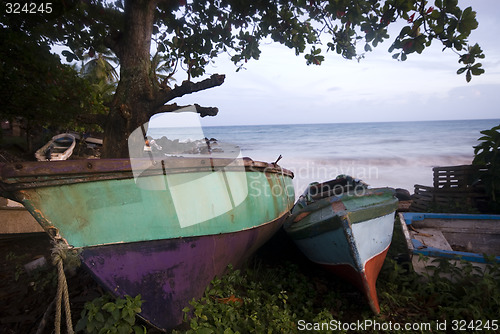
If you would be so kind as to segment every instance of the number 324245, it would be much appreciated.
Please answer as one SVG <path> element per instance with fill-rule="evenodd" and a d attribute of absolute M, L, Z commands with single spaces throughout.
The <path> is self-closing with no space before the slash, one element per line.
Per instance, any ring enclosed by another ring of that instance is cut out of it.
<path fill-rule="evenodd" d="M 32 14 L 45 13 L 49 14 L 52 13 L 52 3 L 49 2 L 45 3 L 36 3 L 32 2 L 28 3 L 6 2 L 5 5 L 5 9 L 7 14 Z"/>

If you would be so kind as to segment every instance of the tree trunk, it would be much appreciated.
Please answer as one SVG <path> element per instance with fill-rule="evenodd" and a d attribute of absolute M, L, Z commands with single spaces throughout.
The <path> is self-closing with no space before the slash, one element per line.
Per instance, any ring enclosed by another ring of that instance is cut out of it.
<path fill-rule="evenodd" d="M 185 81 L 180 85 L 168 90 L 157 89 L 153 82 L 151 74 L 151 59 L 150 52 L 155 10 L 158 0 L 130 0 L 125 2 L 125 24 L 122 35 L 114 42 L 112 48 L 120 61 L 120 78 L 109 113 L 104 124 L 104 137 L 102 158 L 129 158 L 129 137 L 132 132 L 142 126 L 147 131 L 146 123 L 152 115 L 159 112 L 176 110 L 176 105 L 165 106 L 165 103 L 182 96 L 221 85 L 225 79 L 224 75 L 214 74 L 209 78 L 196 83 Z M 201 117 L 208 116 L 215 116 L 219 109 L 212 107 L 203 107 L 196 105 L 197 110 Z M 133 147 L 142 147 L 143 143 L 135 143 Z"/>
<path fill-rule="evenodd" d="M 154 90 L 149 74 L 151 65 L 150 58 L 150 52 L 154 13 L 156 1 L 145 0 L 147 1 L 125 1 L 125 26 L 116 51 L 120 64 L 120 80 L 115 94 L 110 112 L 104 127 L 104 139 L 102 156 L 106 158 L 119 158 L 128 157 L 128 136 L 137 128 L 149 120 L 152 109 L 156 108 Z"/>

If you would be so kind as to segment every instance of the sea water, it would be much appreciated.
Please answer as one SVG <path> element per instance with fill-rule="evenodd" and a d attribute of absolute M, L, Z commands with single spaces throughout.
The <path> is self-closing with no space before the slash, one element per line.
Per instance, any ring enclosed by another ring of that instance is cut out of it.
<path fill-rule="evenodd" d="M 335 178 L 338 174 L 346 174 L 361 179 L 373 187 L 386 187 L 403 188 L 413 192 L 415 184 L 432 186 L 432 168 L 438 166 L 451 166 L 471 163 L 474 155 L 474 146 L 479 144 L 480 132 L 500 124 L 500 119 L 487 120 L 462 120 L 440 121 L 350 123 L 236 126 L 218 126 L 204 127 L 203 132 L 206 137 L 233 144 L 240 148 L 242 156 L 261 161 L 274 162 L 281 155 L 279 165 L 294 172 L 294 184 L 297 196 L 312 182 L 320 182 Z M 148 133 L 154 137 L 162 129 L 151 129 Z"/>

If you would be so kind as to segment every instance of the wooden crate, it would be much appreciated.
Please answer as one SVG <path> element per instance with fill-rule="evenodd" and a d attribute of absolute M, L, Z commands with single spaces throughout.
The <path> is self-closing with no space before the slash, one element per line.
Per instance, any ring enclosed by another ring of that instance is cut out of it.
<path fill-rule="evenodd" d="M 463 205 L 468 207 L 481 208 L 487 199 L 483 188 L 477 180 L 477 172 L 481 170 L 479 167 L 470 165 L 462 165 L 458 166 L 438 167 L 433 168 L 433 174 L 434 178 L 432 187 L 415 184 L 413 201 L 409 211 L 426 211 L 432 206 L 450 207 Z"/>
<path fill-rule="evenodd" d="M 410 211 L 418 212 L 421 211 L 427 211 L 432 204 L 434 199 L 434 191 L 433 193 L 434 188 L 432 187 L 415 184 L 414 189 L 414 194 L 412 198 L 412 202 L 410 207 Z"/>
<path fill-rule="evenodd" d="M 477 166 L 471 165 L 460 165 L 458 166 L 436 167 L 433 168 L 433 184 L 434 188 L 439 189 L 446 189 L 455 188 L 463 190 L 468 190 L 472 187 L 479 181 L 477 178 L 478 172 L 485 169 Z"/>

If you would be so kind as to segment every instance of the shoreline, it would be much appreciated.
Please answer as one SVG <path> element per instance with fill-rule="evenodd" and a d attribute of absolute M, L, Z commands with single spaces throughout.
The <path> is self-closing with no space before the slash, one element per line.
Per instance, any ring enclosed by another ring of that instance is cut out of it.
<path fill-rule="evenodd" d="M 349 175 L 363 181 L 373 188 L 382 187 L 388 187 L 405 189 L 412 193 L 416 184 L 428 186 L 433 186 L 433 173 L 432 168 L 439 167 L 465 165 L 470 165 L 472 161 L 472 157 L 467 157 L 459 156 L 457 157 L 447 157 L 441 161 L 446 161 L 447 165 L 439 164 L 435 164 L 429 165 L 427 159 L 419 164 L 381 164 L 382 159 L 378 159 L 372 164 L 369 159 L 363 162 L 347 159 L 338 160 L 339 164 L 333 164 L 329 161 L 325 163 L 320 160 L 296 160 L 284 157 L 280 165 L 290 170 L 294 173 L 293 182 L 297 198 L 311 182 L 324 182 L 335 178 L 339 175 Z M 420 161 L 416 158 L 415 162 Z"/>

